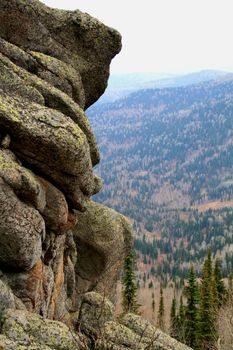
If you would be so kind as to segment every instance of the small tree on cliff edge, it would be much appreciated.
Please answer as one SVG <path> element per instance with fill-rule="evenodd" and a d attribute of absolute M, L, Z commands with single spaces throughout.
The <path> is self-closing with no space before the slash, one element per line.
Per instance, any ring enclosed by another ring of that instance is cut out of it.
<path fill-rule="evenodd" d="M 136 279 L 134 270 L 135 260 L 135 254 L 132 250 L 127 257 L 126 257 L 124 266 L 122 284 L 123 282 L 123 308 L 124 312 L 130 312 L 137 313 L 138 311 L 139 305 L 137 302 L 137 290 Z"/>

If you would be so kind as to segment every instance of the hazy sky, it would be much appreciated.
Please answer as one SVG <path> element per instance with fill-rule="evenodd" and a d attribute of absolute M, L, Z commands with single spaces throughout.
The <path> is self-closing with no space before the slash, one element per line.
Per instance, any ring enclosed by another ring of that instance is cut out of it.
<path fill-rule="evenodd" d="M 111 66 L 112 73 L 133 72 L 166 72 L 170 73 L 187 72 L 203 69 L 212 69 L 233 70 L 233 46 L 232 42 L 233 28 L 233 0 L 117 0 L 43 0 L 48 6 L 67 9 L 79 9 L 92 15 L 106 24 L 119 30 L 123 37 L 123 48 L 121 52 L 114 60 Z"/>

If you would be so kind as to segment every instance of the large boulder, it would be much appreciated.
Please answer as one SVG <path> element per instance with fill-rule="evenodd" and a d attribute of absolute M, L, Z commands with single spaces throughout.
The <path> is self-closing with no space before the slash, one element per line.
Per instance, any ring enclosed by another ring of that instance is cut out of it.
<path fill-rule="evenodd" d="M 85 93 L 85 107 L 89 106 L 97 100 L 104 91 L 107 85 L 107 81 L 109 74 L 109 66 L 112 59 L 121 49 L 121 38 L 118 32 L 104 25 L 96 19 L 79 11 L 68 11 L 51 9 L 37 0 L 1 0 L 0 7 L 0 36 L 9 42 L 14 44 L 22 48 L 26 51 L 39 52 L 51 58 L 49 63 L 44 60 L 42 55 L 38 57 L 34 55 L 34 62 L 38 60 L 38 65 L 32 64 L 33 60 L 27 59 L 26 62 L 30 70 L 39 74 L 46 80 L 57 79 L 59 77 L 60 86 L 65 79 L 64 85 L 70 85 L 70 90 L 73 98 L 81 94 L 82 85 Z M 54 58 L 62 62 L 60 67 L 54 59 Z M 64 67 L 63 63 L 67 64 L 65 70 Z M 72 74 L 75 68 L 76 74 Z M 75 90 L 78 90 L 78 94 L 75 94 Z M 77 102 L 80 103 L 80 97 Z"/>
<path fill-rule="evenodd" d="M 83 293 L 82 286 L 85 289 L 89 283 L 89 288 L 94 288 L 108 296 L 113 292 L 116 279 L 126 256 L 131 248 L 132 242 L 132 229 L 130 224 L 124 216 L 115 211 L 95 202 L 89 201 L 87 205 L 87 210 L 83 213 L 77 213 L 77 224 L 74 230 L 74 240 L 77 246 L 77 255 L 78 263 L 76 266 L 76 272 L 79 283 L 78 284 L 79 293 Z"/>
<path fill-rule="evenodd" d="M 115 314 L 114 306 L 107 298 L 95 292 L 89 292 L 84 295 L 78 318 L 79 329 L 90 335 L 94 335 L 97 336 L 107 321 L 112 321 L 114 318 L 114 312 Z"/>

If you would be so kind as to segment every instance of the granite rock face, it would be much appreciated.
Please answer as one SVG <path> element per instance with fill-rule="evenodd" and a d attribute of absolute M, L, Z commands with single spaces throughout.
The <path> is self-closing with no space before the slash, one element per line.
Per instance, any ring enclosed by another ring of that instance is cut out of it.
<path fill-rule="evenodd" d="M 0 349 L 65 350 L 93 348 L 101 332 L 96 330 L 100 325 L 109 336 L 106 340 L 111 349 L 121 349 L 120 340 L 112 347 L 113 327 L 124 327 L 129 332 L 133 332 L 126 324 L 120 326 L 114 317 L 114 309 L 107 297 L 112 297 L 117 276 L 132 245 L 132 231 L 127 219 L 113 210 L 91 201 L 91 196 L 101 190 L 102 182 L 93 172 L 93 168 L 100 160 L 99 152 L 93 132 L 84 110 L 97 100 L 106 89 L 111 59 L 121 50 L 121 38 L 119 33 L 80 11 L 68 11 L 51 9 L 36 0 L 0 0 Z M 98 322 L 92 319 L 98 314 Z M 101 348 L 102 337 L 97 345 Z"/>
<path fill-rule="evenodd" d="M 0 0 L 0 268 L 2 272 L 1 281 L 22 304 L 30 311 L 52 319 L 62 319 L 80 304 L 81 294 L 94 287 L 94 283 L 84 283 L 79 275 L 86 277 L 84 256 L 90 255 L 97 262 L 88 265 L 87 269 L 95 281 L 101 280 L 108 283 L 104 275 L 111 265 L 110 260 L 112 246 L 108 244 L 108 252 L 102 239 L 99 243 L 96 235 L 94 221 L 91 236 L 92 241 L 87 252 L 81 252 L 79 246 L 86 247 L 77 223 L 82 212 L 90 213 L 90 219 L 84 214 L 85 219 L 91 224 L 95 214 L 90 209 L 93 205 L 89 198 L 101 189 L 102 182 L 93 172 L 93 166 L 99 162 L 99 153 L 95 138 L 84 110 L 88 106 L 99 98 L 106 88 L 111 59 L 121 50 L 121 38 L 119 33 L 80 11 L 68 11 L 52 9 L 35 0 Z M 101 232 L 110 241 L 119 242 L 120 249 L 113 263 L 120 261 L 116 274 L 122 263 L 122 256 L 131 248 L 131 229 L 123 216 L 116 213 L 117 221 L 108 210 L 109 214 L 99 212 L 108 222 L 107 228 L 99 221 Z M 99 261 L 104 261 L 104 267 L 96 273 L 95 267 L 100 265 Z M 13 307 L 10 303 L 6 301 L 6 307 Z M 107 291 L 111 294 L 110 283 Z M 113 232 L 108 232 L 110 226 Z"/>

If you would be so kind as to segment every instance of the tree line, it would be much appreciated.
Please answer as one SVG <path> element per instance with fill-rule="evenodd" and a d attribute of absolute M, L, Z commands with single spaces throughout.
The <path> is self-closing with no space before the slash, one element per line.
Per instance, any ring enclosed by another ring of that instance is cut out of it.
<path fill-rule="evenodd" d="M 221 261 L 217 258 L 214 263 L 211 256 L 211 251 L 209 250 L 202 268 L 201 278 L 197 278 L 192 264 L 189 272 L 187 285 L 184 288 L 179 305 L 179 309 L 177 311 L 177 301 L 174 295 L 171 309 L 170 318 L 170 332 L 171 336 L 186 344 L 195 350 L 209 350 L 218 349 L 217 344 L 220 345 L 221 339 L 221 335 L 219 332 L 218 321 L 220 310 L 227 306 L 232 307 L 232 277 L 230 276 L 227 288 L 222 277 Z M 187 301 L 184 304 L 183 300 Z"/>
<path fill-rule="evenodd" d="M 232 274 L 228 278 L 228 283 L 226 286 L 223 279 L 222 270 L 222 265 L 220 259 L 212 259 L 211 251 L 209 250 L 202 267 L 201 277 L 198 277 L 192 264 L 187 277 L 187 281 L 180 296 L 179 304 L 175 292 L 174 295 L 170 312 L 170 335 L 179 341 L 189 346 L 194 350 L 229 350 L 233 343 L 233 326 L 232 322 L 233 308 L 233 289 Z M 135 259 L 135 253 L 132 251 L 128 256 L 125 261 L 123 276 L 123 308 L 124 312 L 140 313 L 140 306 L 137 301 L 137 289 L 136 276 L 134 271 Z M 165 309 L 164 304 L 163 289 L 161 284 L 160 289 L 160 296 L 158 313 L 157 318 L 157 327 L 164 331 L 165 329 Z M 228 333 L 226 339 L 219 326 L 219 319 L 222 324 L 222 328 L 226 327 Z M 153 311 L 155 310 L 155 302 L 153 293 L 151 306 Z"/>

